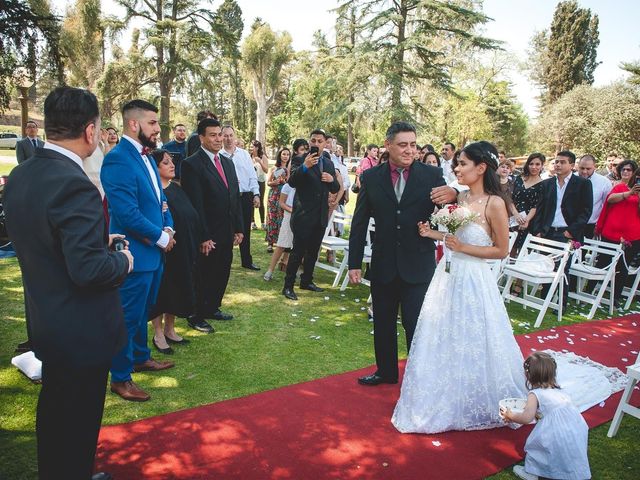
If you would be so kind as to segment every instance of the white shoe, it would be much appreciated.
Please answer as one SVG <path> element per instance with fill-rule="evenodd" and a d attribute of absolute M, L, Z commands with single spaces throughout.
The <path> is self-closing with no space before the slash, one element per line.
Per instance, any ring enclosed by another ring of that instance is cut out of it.
<path fill-rule="evenodd" d="M 531 474 L 527 473 L 525 470 L 524 466 L 520 465 L 515 465 L 513 469 L 513 473 L 519 478 L 525 480 L 538 480 L 538 476 Z"/>
<path fill-rule="evenodd" d="M 273 272 L 269 271 L 268 271 L 264 274 L 263 279 L 266 281 L 271 281 L 273 276 Z"/>

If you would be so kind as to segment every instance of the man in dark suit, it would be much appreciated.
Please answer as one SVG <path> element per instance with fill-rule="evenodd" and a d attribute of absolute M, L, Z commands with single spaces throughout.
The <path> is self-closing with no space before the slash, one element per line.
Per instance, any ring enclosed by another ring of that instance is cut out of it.
<path fill-rule="evenodd" d="M 339 192 L 340 186 L 336 178 L 335 169 L 329 153 L 324 151 L 327 140 L 327 134 L 321 129 L 316 129 L 310 133 L 310 152 L 302 156 L 294 157 L 291 163 L 291 174 L 288 182 L 291 187 L 296 188 L 296 192 L 291 219 L 291 228 L 294 236 L 292 250 L 290 254 L 282 293 L 288 299 L 297 300 L 297 296 L 294 291 L 294 285 L 298 269 L 304 257 L 303 270 L 300 281 L 300 288 L 316 292 L 323 292 L 322 288 L 317 287 L 313 282 L 313 272 L 320 248 L 328 222 L 328 194 Z"/>
<path fill-rule="evenodd" d="M 532 233 L 540 237 L 561 242 L 572 240 L 583 242 L 585 229 L 593 209 L 593 196 L 592 185 L 590 181 L 572 173 L 577 158 L 574 153 L 568 150 L 559 152 L 556 156 L 554 167 L 556 176 L 543 180 L 541 194 L 532 223 Z M 566 305 L 569 289 L 565 280 L 564 297 L 563 301 Z M 570 262 L 567 262 L 565 271 L 568 275 Z M 543 296 L 549 290 L 547 285 L 543 290 Z"/>
<path fill-rule="evenodd" d="M 105 156 L 100 174 L 109 208 L 111 233 L 125 233 L 129 238 L 130 248 L 136 259 L 136 267 L 120 289 L 128 337 L 127 344 L 112 358 L 110 391 L 129 401 L 147 401 L 151 396 L 133 382 L 131 372 L 158 371 L 174 367 L 174 362 L 153 360 L 148 344 L 148 311 L 155 303 L 162 276 L 164 261 L 163 252 L 168 252 L 174 245 L 171 213 L 166 207 L 166 200 L 155 163 L 148 158 L 146 150 L 156 147 L 156 139 L 160 132 L 156 106 L 143 100 L 133 100 L 122 106 L 123 134 L 119 143 Z"/>
<path fill-rule="evenodd" d="M 38 401 L 36 425 L 39 479 L 87 479 L 91 476 L 105 397 L 106 383 L 111 357 L 127 340 L 118 288 L 134 265 L 130 251 L 114 252 L 108 249 L 109 240 L 99 192 L 82 170 L 82 159 L 91 155 L 99 143 L 100 121 L 96 97 L 88 91 L 69 87 L 59 87 L 50 93 L 44 103 L 45 126 L 48 142 L 31 157 L 13 170 L 6 187 L 4 201 L 7 225 L 22 270 L 28 334 L 35 354 L 42 362 L 42 387 Z M 111 478 L 104 473 L 93 478 Z"/>
<path fill-rule="evenodd" d="M 28 121 L 26 124 L 26 137 L 16 143 L 16 156 L 18 164 L 19 164 L 31 157 L 34 153 L 36 148 L 41 148 L 44 146 L 44 142 L 37 137 L 38 131 L 38 124 L 34 121 Z"/>
<path fill-rule="evenodd" d="M 196 131 L 193 132 L 187 140 L 186 143 L 187 143 L 186 148 L 185 157 L 191 156 L 197 153 L 201 145 L 200 138 L 196 127 Z M 197 113 L 197 125 L 199 125 L 200 121 L 207 118 L 217 119 L 217 116 L 212 112 L 208 110 L 204 110 Z"/>
<path fill-rule="evenodd" d="M 203 236 L 200 240 L 200 253 L 196 268 L 196 314 L 188 320 L 194 329 L 210 333 L 214 330 L 204 319 L 230 320 L 234 317 L 220 310 L 223 297 L 228 283 L 233 255 L 233 246 L 240 244 L 243 238 L 243 223 L 238 178 L 232 161 L 220 153 L 224 142 L 220 123 L 217 119 L 205 118 L 197 125 L 201 146 L 198 151 L 183 161 L 181 185 L 199 215 Z"/>
<path fill-rule="evenodd" d="M 360 384 L 373 386 L 382 383 L 398 383 L 397 317 L 399 305 L 402 310 L 402 323 L 405 330 L 407 346 L 409 350 L 425 294 L 435 269 L 435 246 L 432 240 L 419 236 L 417 223 L 428 221 L 436 204 L 455 202 L 457 192 L 446 185 L 441 169 L 414 161 L 416 149 L 416 131 L 414 126 L 405 122 L 394 122 L 386 132 L 385 148 L 389 155 L 389 161 L 365 171 L 360 178 L 361 185 L 351 226 L 349 242 L 349 276 L 352 283 L 361 283 L 361 267 L 369 219 L 374 218 L 376 227 L 370 270 L 371 292 L 374 309 L 374 341 L 377 369 L 375 373 L 358 379 Z"/>

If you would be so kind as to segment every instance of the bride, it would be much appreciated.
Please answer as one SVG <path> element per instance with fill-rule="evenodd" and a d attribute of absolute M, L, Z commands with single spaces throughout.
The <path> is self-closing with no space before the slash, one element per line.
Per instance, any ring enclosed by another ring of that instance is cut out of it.
<path fill-rule="evenodd" d="M 420 235 L 445 242 L 447 248 L 453 252 L 449 274 L 445 270 L 445 262 L 440 262 L 425 297 L 408 358 L 400 396 L 391 421 L 400 432 L 436 433 L 451 430 L 472 430 L 492 428 L 505 425 L 499 415 L 498 400 L 510 397 L 526 398 L 526 393 L 522 354 L 515 340 L 507 313 L 497 287 L 495 277 L 485 259 L 501 259 L 508 255 L 508 214 L 496 171 L 498 167 L 498 152 L 490 142 L 480 141 L 469 145 L 463 149 L 454 171 L 460 184 L 467 185 L 469 190 L 459 194 L 457 202 L 477 214 L 476 220 L 459 229 L 455 236 L 430 229 L 427 223 L 418 224 Z"/>

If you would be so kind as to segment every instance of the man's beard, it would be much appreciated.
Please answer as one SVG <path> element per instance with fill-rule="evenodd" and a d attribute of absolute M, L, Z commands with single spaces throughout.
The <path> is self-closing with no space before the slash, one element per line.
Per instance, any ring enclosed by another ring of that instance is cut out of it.
<path fill-rule="evenodd" d="M 157 144 L 144 134 L 142 130 L 141 129 L 138 133 L 138 139 L 140 142 L 142 146 L 154 149 L 157 147 Z"/>

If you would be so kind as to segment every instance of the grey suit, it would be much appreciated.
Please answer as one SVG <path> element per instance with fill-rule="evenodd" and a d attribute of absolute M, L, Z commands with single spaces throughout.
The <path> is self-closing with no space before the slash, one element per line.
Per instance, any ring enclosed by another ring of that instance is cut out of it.
<path fill-rule="evenodd" d="M 19 164 L 32 157 L 35 152 L 35 148 L 30 137 L 26 137 L 16 143 L 16 157 Z M 44 146 L 44 142 L 38 138 L 36 138 L 37 147 L 41 148 Z"/>

